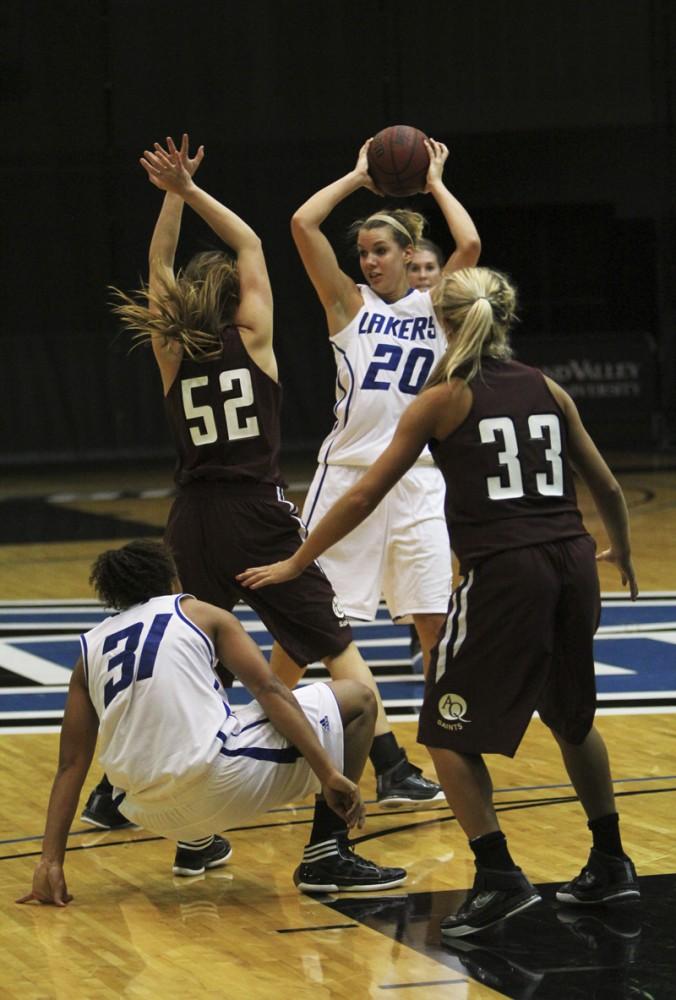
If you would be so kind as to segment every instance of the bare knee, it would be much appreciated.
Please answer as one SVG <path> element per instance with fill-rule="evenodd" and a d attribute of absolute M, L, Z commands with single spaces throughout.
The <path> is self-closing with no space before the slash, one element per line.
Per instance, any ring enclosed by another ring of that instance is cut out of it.
<path fill-rule="evenodd" d="M 378 709 L 377 699 L 373 691 L 364 684 L 359 681 L 348 679 L 342 679 L 331 683 L 331 687 L 335 696 L 345 725 L 357 718 L 363 718 L 375 725 Z"/>
<path fill-rule="evenodd" d="M 357 681 L 360 689 L 360 696 L 363 701 L 363 713 L 373 720 L 374 724 L 378 713 L 378 704 L 377 699 L 373 691 L 369 687 Z"/>
<path fill-rule="evenodd" d="M 359 681 L 345 681 L 341 683 L 349 684 L 352 689 L 350 697 L 359 713 L 371 718 L 375 721 L 378 709 L 377 699 L 373 691 L 367 686 Z"/>

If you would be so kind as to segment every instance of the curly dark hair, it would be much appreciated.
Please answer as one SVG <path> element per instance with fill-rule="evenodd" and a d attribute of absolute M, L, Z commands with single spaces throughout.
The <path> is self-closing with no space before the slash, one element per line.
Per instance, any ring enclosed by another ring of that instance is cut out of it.
<path fill-rule="evenodd" d="M 101 601 L 108 607 L 123 610 L 151 598 L 171 593 L 173 585 L 178 576 L 174 560 L 168 548 L 161 542 L 146 540 L 135 540 L 118 549 L 106 550 L 99 555 L 92 566 L 89 580 Z"/>

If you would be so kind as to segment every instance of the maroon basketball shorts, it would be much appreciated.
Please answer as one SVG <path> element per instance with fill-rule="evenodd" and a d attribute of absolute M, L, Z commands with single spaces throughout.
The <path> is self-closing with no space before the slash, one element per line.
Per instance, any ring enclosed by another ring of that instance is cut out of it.
<path fill-rule="evenodd" d="M 293 581 L 256 590 L 242 588 L 235 577 L 246 568 L 286 559 L 300 547 L 304 530 L 295 505 L 284 499 L 281 489 L 270 486 L 198 482 L 182 488 L 172 505 L 164 538 L 175 557 L 182 589 L 205 601 L 231 611 L 239 599 L 254 609 L 268 630 L 299 666 L 340 654 L 352 642 L 352 630 L 338 603 L 330 583 L 319 567 L 313 564 Z"/>
<path fill-rule="evenodd" d="M 466 754 L 497 753 L 513 756 L 536 709 L 544 723 L 570 743 L 581 744 L 592 726 L 596 703 L 593 640 L 600 616 L 600 597 L 593 538 L 585 536 L 502 552 L 476 565 L 453 592 L 444 631 L 432 657 L 419 724 L 418 741 L 428 746 L 451 749 Z"/>

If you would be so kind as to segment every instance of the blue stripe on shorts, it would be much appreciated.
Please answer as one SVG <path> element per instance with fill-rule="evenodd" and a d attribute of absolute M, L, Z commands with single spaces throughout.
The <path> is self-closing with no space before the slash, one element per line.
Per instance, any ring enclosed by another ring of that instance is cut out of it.
<path fill-rule="evenodd" d="M 245 756 L 258 760 L 267 761 L 280 764 L 290 764 L 295 762 L 302 754 L 293 746 L 277 749 L 272 748 L 254 747 L 244 748 L 237 750 L 231 750 L 224 746 L 219 752 L 226 756 L 232 757 Z"/>

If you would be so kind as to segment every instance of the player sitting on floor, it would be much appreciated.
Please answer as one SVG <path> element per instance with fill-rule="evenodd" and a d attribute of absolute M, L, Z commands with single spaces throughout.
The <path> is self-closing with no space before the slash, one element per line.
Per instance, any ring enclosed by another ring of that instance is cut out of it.
<path fill-rule="evenodd" d="M 181 592 L 173 558 L 161 542 L 137 541 L 99 555 L 90 577 L 101 600 L 120 611 L 81 637 L 82 650 L 71 679 L 61 736 L 59 762 L 49 802 L 42 855 L 34 873 L 32 891 L 17 902 L 32 900 L 63 906 L 73 898 L 67 891 L 63 867 L 68 834 L 98 738 L 100 759 L 115 788 L 115 803 L 129 820 L 178 843 L 173 871 L 178 875 L 196 875 L 225 863 L 232 849 L 215 831 L 248 822 L 258 814 L 322 790 L 316 801 L 311 837 L 293 879 L 300 890 L 310 892 L 385 889 L 402 884 L 407 874 L 402 868 L 382 868 L 355 855 L 342 829 L 363 825 L 364 809 L 358 784 L 371 745 L 376 715 L 376 699 L 367 687 L 351 680 L 312 684 L 293 694 L 275 677 L 262 654 L 233 615 Z M 219 658 L 242 682 L 256 699 L 244 708 L 232 708 L 214 670 Z"/>

